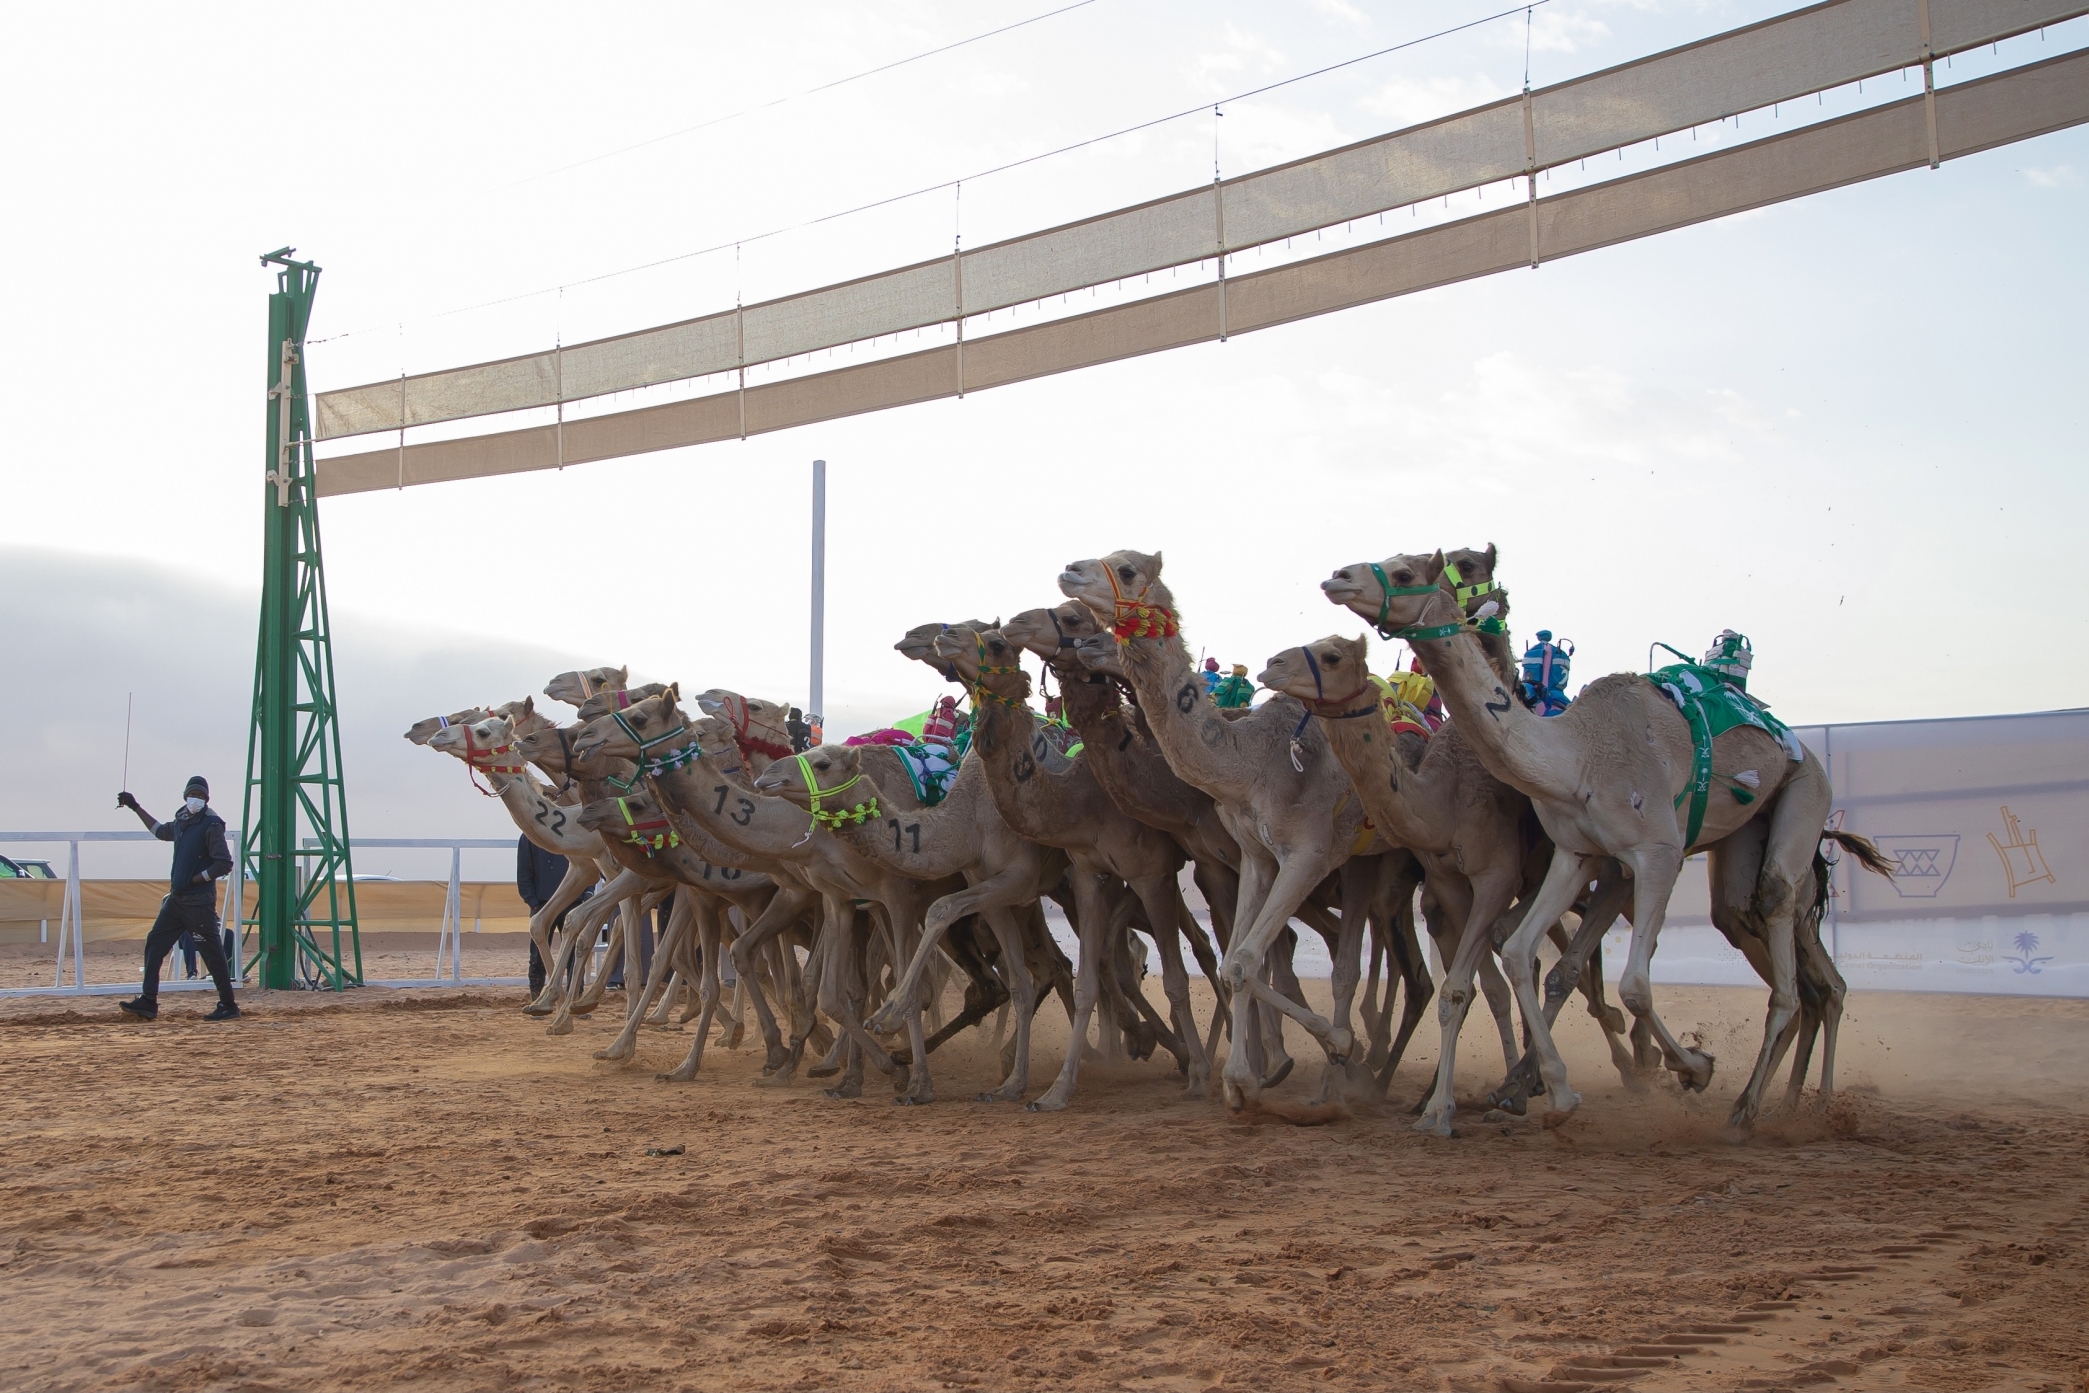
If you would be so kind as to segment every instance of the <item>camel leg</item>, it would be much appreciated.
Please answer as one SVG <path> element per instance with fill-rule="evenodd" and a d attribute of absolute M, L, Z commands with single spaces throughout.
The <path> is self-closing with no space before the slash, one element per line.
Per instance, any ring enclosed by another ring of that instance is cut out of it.
<path fill-rule="evenodd" d="M 663 979 L 670 976 L 673 952 L 679 948 L 681 939 L 690 933 L 695 915 L 690 895 L 677 896 L 663 940 L 657 949 L 643 988 L 638 992 L 627 992 L 633 999 L 633 1009 L 628 1011 L 623 1029 L 611 1044 L 594 1053 L 594 1059 L 620 1061 L 631 1059 L 635 1052 L 635 1038 L 644 1019 L 644 1008 L 658 992 L 664 1006 L 669 998 L 663 990 Z"/>
<path fill-rule="evenodd" d="M 1100 991 L 1108 936 L 1113 930 L 1112 917 L 1095 876 L 1078 874 L 1071 877 L 1078 911 L 1079 949 L 1075 980 L 1075 1015 L 1071 1035 L 1061 1069 L 1050 1090 L 1028 1105 L 1031 1111 L 1063 1110 L 1069 1103 L 1077 1086 L 1081 1051 Z"/>
<path fill-rule="evenodd" d="M 1186 1097 L 1201 1099 L 1207 1095 L 1210 1077 L 1210 1061 L 1204 1050 L 1190 1000 L 1187 975 L 1181 952 L 1181 934 L 1195 926 L 1183 924 L 1188 915 L 1173 871 L 1132 883 L 1153 924 L 1153 939 L 1162 959 L 1163 990 L 1171 1006 L 1170 1016 L 1174 1031 L 1189 1054 Z"/>
<path fill-rule="evenodd" d="M 1555 1125 L 1579 1107 L 1580 1097 L 1568 1085 L 1566 1068 L 1554 1042 L 1538 998 L 1534 975 L 1536 941 L 1546 927 L 1571 907 L 1580 886 L 1586 882 L 1586 857 L 1557 846 L 1544 880 L 1513 935 L 1504 946 L 1501 954 L 1505 972 L 1531 1035 L 1550 1101 L 1549 1125 Z M 1674 877 L 1673 868 L 1660 892 L 1664 898 Z M 1643 879 L 1638 887 L 1643 893 L 1648 887 Z"/>
<path fill-rule="evenodd" d="M 1686 1090 L 1701 1091 L 1709 1085 L 1715 1061 L 1709 1054 L 1684 1046 L 1661 1020 L 1653 1004 L 1650 967 L 1668 902 L 1683 859 L 1680 849 L 1672 846 L 1636 847 L 1620 857 L 1633 873 L 1633 932 L 1629 957 L 1619 984 L 1620 999 L 1633 1015 L 1648 1026 L 1662 1052 L 1665 1065 L 1678 1076 L 1678 1083 Z M 1537 929 L 1527 920 L 1518 935 L 1534 938 Z M 1560 904 L 1554 919 L 1571 905 Z M 1549 875 L 1546 890 L 1552 888 Z"/>
<path fill-rule="evenodd" d="M 1454 1082 L 1458 1037 L 1471 1003 L 1474 973 L 1487 962 L 1496 919 L 1509 905 L 1521 877 L 1521 865 L 1490 865 L 1453 890 L 1454 875 L 1443 875 L 1447 904 L 1462 905 L 1464 926 L 1449 966 L 1439 1003 L 1440 1049 L 1436 1081 L 1428 1104 L 1414 1129 L 1442 1137 L 1451 1137 L 1456 1107 Z M 1513 1035 L 1506 1042 L 1513 1048 Z M 1574 882 L 1568 882 L 1570 896 Z"/>
<path fill-rule="evenodd" d="M 865 1024 L 871 1031 L 890 1031 L 898 1025 L 902 1002 L 917 993 L 929 964 L 949 930 L 961 918 L 996 906 L 1013 906 L 1026 898 L 1036 879 L 1035 867 L 1017 862 L 968 887 L 934 901 L 925 914 L 919 942 L 891 996 Z"/>
<path fill-rule="evenodd" d="M 684 1059 L 673 1071 L 659 1077 L 667 1081 L 686 1082 L 693 1080 L 699 1071 L 720 994 L 718 971 L 720 956 L 721 926 L 717 915 L 704 915 L 696 926 L 701 945 L 702 965 L 698 993 L 702 1006 L 691 1047 Z"/>
<path fill-rule="evenodd" d="M 594 942 L 604 922 L 620 911 L 625 897 L 643 883 L 636 875 L 625 870 L 598 896 L 576 931 L 562 947 L 558 965 L 562 988 L 553 1020 L 547 1027 L 547 1034 L 562 1035 L 572 1033 L 574 1016 L 595 1009 L 585 994 L 592 987 L 599 996 L 599 985 L 607 973 L 597 973 L 591 983 L 588 977 Z M 570 976 L 563 970 L 570 956 L 572 963 Z"/>
<path fill-rule="evenodd" d="M 732 950 L 736 976 L 754 1008 L 757 1023 L 768 1049 L 760 1081 L 788 1082 L 788 1073 L 781 1079 L 774 1078 L 789 1058 L 778 1023 L 760 984 L 763 950 L 795 923 L 812 898 L 810 892 L 794 886 L 780 885 L 752 926 L 735 941 Z"/>
<path fill-rule="evenodd" d="M 1007 907 L 999 907 L 983 915 L 996 936 L 1009 1000 L 1003 1011 L 1012 1010 L 1015 1031 L 1013 1057 L 1007 1077 L 999 1088 L 976 1096 L 979 1102 L 1020 1102 L 1028 1089 L 1032 1019 L 1038 1003 L 1037 985 L 1027 965 L 1023 928 Z"/>
<path fill-rule="evenodd" d="M 1584 906 L 1580 921 L 1566 952 L 1547 974 L 1544 984 L 1544 1015 L 1548 1024 L 1554 1020 L 1573 991 L 1573 983 L 1592 968 L 1600 974 L 1600 942 L 1630 899 L 1634 889 L 1615 862 L 1592 857 L 1589 863 L 1603 868 L 1597 876 L 1597 889 Z M 1502 1085 L 1488 1097 L 1492 1106 L 1521 1115 L 1527 1098 L 1543 1086 L 1534 1052 L 1527 1049 L 1510 1069 Z M 1636 1055 L 1627 1062 L 1632 1070 L 1625 1086 L 1634 1091 L 1645 1091 Z M 1528 901 L 1497 920 L 1497 936 L 1501 933 L 1500 924 L 1511 921 L 1520 922 Z"/>
<path fill-rule="evenodd" d="M 1436 990 L 1410 915 L 1396 919 L 1387 946 L 1393 965 L 1400 974 L 1404 1002 L 1401 1023 L 1390 1045 L 1376 1084 L 1379 1096 L 1383 1096 Z M 1388 974 L 1386 1006 L 1391 1007 L 1392 979 Z"/>
<path fill-rule="evenodd" d="M 1817 1007 L 1822 1053 L 1820 1096 L 1824 1104 L 1832 1099 L 1834 1090 L 1834 1066 L 1837 1038 L 1847 992 L 1846 983 L 1819 935 L 1819 919 L 1825 908 L 1826 891 L 1820 891 L 1822 900 L 1808 915 L 1802 917 L 1797 943 L 1806 978 L 1815 983 L 1820 1000 Z M 1795 1059 L 1788 1101 L 1796 1107 L 1805 1078 L 1808 1059 L 1813 1041 L 1810 1032 L 1805 1041 L 1806 1053 Z"/>
<path fill-rule="evenodd" d="M 1236 995 L 1236 1041 L 1249 1024 L 1241 1007 L 1251 999 L 1290 1014 L 1308 1016 L 1307 1029 L 1319 1026 L 1316 1036 L 1332 1027 L 1295 1003 L 1283 999 L 1263 985 L 1255 968 L 1264 962 L 1298 906 L 1322 877 L 1318 867 L 1297 859 L 1278 868 L 1270 880 L 1252 925 L 1244 932 L 1237 931 L 1226 957 L 1223 974 Z M 1222 1077 L 1227 1105 L 1238 1111 L 1261 1090 L 1261 1082 L 1247 1073 L 1245 1051 L 1231 1051 Z M 1246 902 L 1265 865 L 1261 858 L 1244 857 L 1241 898 Z M 1346 1057 L 1354 1041 L 1321 1037 L 1329 1053 Z"/>
<path fill-rule="evenodd" d="M 553 927 L 559 917 L 577 903 L 598 874 L 593 866 L 582 858 L 573 858 L 553 896 L 529 920 L 529 935 L 542 963 L 550 964 L 556 956 L 551 937 Z M 547 975 L 545 989 L 525 1007 L 525 1014 L 540 1016 L 552 1014 L 556 994 L 553 978 Z"/>
<path fill-rule="evenodd" d="M 1797 918 L 1811 909 L 1818 891 L 1812 863 L 1818 854 L 1819 832 L 1831 802 L 1825 775 L 1811 764 L 1801 767 L 1777 793 L 1775 806 L 1767 811 L 1768 828 L 1762 866 L 1752 899 L 1753 912 L 1762 929 L 1772 970 L 1771 991 L 1763 1042 L 1754 1072 L 1729 1116 L 1729 1125 L 1740 1129 L 1752 1124 L 1759 1110 L 1761 1096 L 1791 1037 L 1788 1027 L 1798 1010 Z"/>
<path fill-rule="evenodd" d="M 866 1060 L 892 1081 L 904 1081 L 908 1072 L 895 1062 L 863 1027 L 858 1017 L 857 998 L 860 993 L 859 965 L 866 957 L 867 935 L 856 926 L 854 907 L 848 900 L 826 897 L 826 932 L 822 935 L 828 941 L 817 998 L 820 1011 L 836 1023 L 861 1056 L 851 1060 L 850 1075 L 839 1088 L 825 1091 L 833 1098 L 860 1096 L 862 1062 Z"/>

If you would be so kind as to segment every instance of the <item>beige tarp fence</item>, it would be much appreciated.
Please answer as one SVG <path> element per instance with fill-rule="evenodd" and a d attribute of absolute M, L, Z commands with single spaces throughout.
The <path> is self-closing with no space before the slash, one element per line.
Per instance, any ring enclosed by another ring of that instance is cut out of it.
<path fill-rule="evenodd" d="M 1834 0 L 1635 62 L 1294 162 L 1045 231 L 840 284 L 652 329 L 503 360 L 321 393 L 317 398 L 316 437 L 330 439 L 550 405 L 714 374 L 949 321 L 1248 248 L 1513 177 L 1856 81 L 2089 12 L 2079 0 Z M 569 423 L 565 463 L 604 456 L 575 452 Z"/>
<path fill-rule="evenodd" d="M 167 892 L 166 880 L 84 879 L 80 882 L 85 940 L 144 939 Z M 434 933 L 442 927 L 447 882 L 360 882 L 356 884 L 357 917 L 364 932 L 406 931 Z M 34 944 L 42 942 L 46 924 L 50 943 L 56 943 L 66 884 L 65 880 L 0 880 L 0 944 Z M 526 932 L 529 915 L 512 882 L 465 882 L 461 884 L 463 932 Z M 246 908 L 251 915 L 256 905 L 256 887 L 246 885 Z"/>
<path fill-rule="evenodd" d="M 417 443 L 318 461 L 318 492 L 331 495 L 551 468 L 755 434 L 987 388 L 1240 333 L 1585 251 L 1928 164 L 1931 148 L 1926 98 L 1918 96 L 1774 137 L 1473 218 L 1236 278 L 926 351 L 649 408 L 449 441 Z M 1934 97 L 1938 154 L 1947 160 L 2089 120 L 2089 54 L 2076 53 L 1946 89 Z"/>
<path fill-rule="evenodd" d="M 2089 997 L 2089 710 L 2026 715 L 1805 727 L 1795 732 L 1830 770 L 1837 825 L 1873 839 L 1898 867 L 1890 880 L 1859 870 L 1846 855 L 1834 869 L 1832 909 L 1824 929 L 1844 974 L 1854 987 Z M 1654 966 L 1657 981 L 1755 984 L 1759 979 L 1711 925 L 1704 858 L 1688 863 L 1674 893 Z M 1622 932 L 1606 937 L 1607 971 L 1618 972 L 1627 937 Z"/>

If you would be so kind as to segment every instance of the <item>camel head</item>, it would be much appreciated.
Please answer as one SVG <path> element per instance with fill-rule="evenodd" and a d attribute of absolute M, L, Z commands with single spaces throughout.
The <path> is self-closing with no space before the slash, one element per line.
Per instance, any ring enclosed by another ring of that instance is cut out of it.
<path fill-rule="evenodd" d="M 1008 705 L 1021 705 L 1030 696 L 1030 681 L 1020 665 L 1023 650 L 1000 629 L 973 630 L 954 628 L 936 638 L 934 646 L 935 653 L 960 674 L 965 684 L 976 693 L 982 690 Z"/>
<path fill-rule="evenodd" d="M 535 765 L 548 777 L 565 788 L 575 778 L 594 778 L 614 773 L 620 777 L 630 772 L 627 767 L 613 767 L 603 757 L 584 758 L 574 752 L 573 745 L 582 728 L 577 724 L 560 728 L 548 722 L 526 731 L 518 727 L 513 738 L 516 757 Z"/>
<path fill-rule="evenodd" d="M 1062 593 L 1088 607 L 1105 626 L 1117 624 L 1127 607 L 1150 603 L 1172 608 L 1172 596 L 1152 594 L 1159 582 L 1162 564 L 1161 553 L 1147 554 L 1124 550 L 1106 556 L 1070 563 L 1057 579 Z"/>
<path fill-rule="evenodd" d="M 1406 555 L 1390 557 L 1374 566 L 1362 561 L 1336 570 L 1321 586 L 1329 602 L 1346 607 L 1370 621 L 1382 631 L 1394 626 L 1385 607 L 1407 597 L 1387 597 L 1377 574 L 1381 571 L 1393 588 L 1435 584 L 1443 577 L 1461 606 L 1470 614 L 1492 601 L 1498 613 L 1506 611 L 1506 593 L 1496 583 L 1497 549 L 1491 542 L 1484 551 L 1461 548 L 1427 558 Z M 1424 576 L 1423 562 L 1433 561 L 1437 570 Z M 1406 579 L 1395 573 L 1405 567 Z"/>
<path fill-rule="evenodd" d="M 1352 639 L 1332 635 L 1300 647 L 1287 649 L 1271 657 L 1256 682 L 1263 687 L 1312 703 L 1354 704 L 1355 698 L 1372 689 L 1367 666 L 1368 640 L 1362 636 Z M 1370 709 L 1377 709 L 1375 696 Z"/>
<path fill-rule="evenodd" d="M 861 777 L 849 790 L 857 796 L 870 778 L 861 770 L 860 747 L 824 745 L 805 752 L 802 757 L 822 793 L 845 787 Z M 775 761 L 753 783 L 757 790 L 782 796 L 801 807 L 809 807 L 810 796 L 798 758 Z M 873 787 L 856 797 L 860 802 L 876 791 Z"/>
<path fill-rule="evenodd" d="M 636 702 L 668 690 L 670 684 L 652 682 L 633 688 L 616 688 L 597 692 L 578 705 L 577 721 L 585 723 L 614 710 L 624 710 Z"/>
<path fill-rule="evenodd" d="M 436 733 L 449 727 L 482 719 L 490 714 L 484 707 L 472 707 L 444 716 L 434 716 L 415 723 L 405 734 L 405 738 L 417 745 L 426 745 Z"/>
<path fill-rule="evenodd" d="M 1106 629 L 1076 641 L 1072 651 L 1077 660 L 1090 671 L 1128 680 L 1129 676 L 1124 666 L 1121 646 L 1113 634 Z"/>
<path fill-rule="evenodd" d="M 577 816 L 582 828 L 605 834 L 609 840 L 635 840 L 640 844 L 648 843 L 650 835 L 669 826 L 669 815 L 657 799 L 643 789 L 635 789 L 623 795 L 592 800 L 582 804 Z"/>
<path fill-rule="evenodd" d="M 628 667 L 604 667 L 562 672 L 550 680 L 543 692 L 548 698 L 578 707 L 596 693 L 625 689 L 628 679 Z"/>
<path fill-rule="evenodd" d="M 635 703 L 626 711 L 609 713 L 589 721 L 571 740 L 572 758 L 586 762 L 598 756 L 636 760 L 642 756 L 641 741 L 650 749 L 654 741 L 670 737 L 686 728 L 687 719 L 675 703 L 676 689 L 671 685 L 667 691 Z"/>
<path fill-rule="evenodd" d="M 942 633 L 954 628 L 965 628 L 976 632 L 992 626 L 982 621 L 974 619 L 961 621 L 956 624 L 934 623 L 920 625 L 908 630 L 903 638 L 894 645 L 894 649 L 908 659 L 921 662 L 935 669 L 949 682 L 961 681 L 933 652 L 933 642 Z"/>
<path fill-rule="evenodd" d="M 514 724 L 507 717 L 489 715 L 475 721 L 451 725 L 436 732 L 427 742 L 429 748 L 449 753 L 474 769 L 492 773 L 515 774 L 522 772 L 522 761 L 514 754 Z"/>
<path fill-rule="evenodd" d="M 1068 601 L 1056 607 L 1023 611 L 997 627 L 1017 646 L 1045 660 L 1067 661 L 1073 657 L 1075 647 L 1080 640 L 1102 631 L 1092 611 L 1080 601 Z"/>

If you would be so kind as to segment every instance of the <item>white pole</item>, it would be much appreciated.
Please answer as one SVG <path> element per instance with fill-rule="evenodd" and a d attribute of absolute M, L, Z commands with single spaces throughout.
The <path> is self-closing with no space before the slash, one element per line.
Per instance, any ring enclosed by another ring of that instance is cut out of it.
<path fill-rule="evenodd" d="M 812 504 L 810 675 L 808 704 L 806 711 L 808 725 L 823 726 L 825 554 L 826 462 L 818 458 L 813 463 Z"/>
<path fill-rule="evenodd" d="M 69 842 L 69 860 L 67 893 L 72 926 L 72 940 L 75 988 L 84 988 L 84 931 L 79 873 L 79 842 Z"/>
<path fill-rule="evenodd" d="M 239 839 L 244 834 L 241 828 L 234 836 L 233 872 L 230 878 L 230 913 L 227 918 L 232 927 L 232 946 L 229 955 L 229 978 L 235 986 L 241 982 L 243 974 L 242 960 L 244 893 L 244 867 L 243 844 Z"/>
<path fill-rule="evenodd" d="M 461 976 L 461 847 L 452 846 L 453 853 L 449 895 L 453 910 L 451 922 L 451 947 L 450 960 L 452 981 L 458 980 Z"/>

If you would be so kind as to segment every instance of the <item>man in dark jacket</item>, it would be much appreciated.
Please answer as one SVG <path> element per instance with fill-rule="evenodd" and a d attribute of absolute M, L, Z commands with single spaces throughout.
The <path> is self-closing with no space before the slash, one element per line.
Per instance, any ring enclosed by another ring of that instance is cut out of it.
<path fill-rule="evenodd" d="M 216 908 L 215 882 L 229 874 L 232 868 L 224 821 L 208 806 L 209 792 L 206 780 L 197 775 L 185 786 L 183 807 L 170 822 L 159 822 L 143 809 L 128 790 L 119 794 L 118 805 L 132 810 L 158 839 L 174 843 L 169 892 L 145 941 L 143 990 L 138 998 L 120 1003 L 120 1010 L 146 1021 L 156 1019 L 159 978 L 163 962 L 176 941 L 186 932 L 198 946 L 217 988 L 220 1004 L 205 1019 L 215 1021 L 237 1018 L 241 1013 L 235 1001 Z"/>
<path fill-rule="evenodd" d="M 568 870 L 568 859 L 540 848 L 527 837 L 519 837 L 516 879 L 518 893 L 533 916 L 551 900 Z M 543 992 L 547 969 L 533 939 L 530 946 L 529 982 L 532 1001 Z"/>

